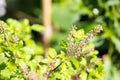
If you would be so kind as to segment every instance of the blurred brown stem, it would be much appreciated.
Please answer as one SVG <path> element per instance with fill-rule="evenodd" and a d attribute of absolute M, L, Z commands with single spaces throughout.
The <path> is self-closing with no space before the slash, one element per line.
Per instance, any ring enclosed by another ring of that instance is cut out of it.
<path fill-rule="evenodd" d="M 43 36 L 44 48 L 44 52 L 45 50 L 44 55 L 46 59 L 48 55 L 48 49 L 51 36 L 52 32 L 51 21 L 51 8 L 52 0 L 42 0 L 43 16 L 43 24 L 45 27 L 45 31 Z"/>

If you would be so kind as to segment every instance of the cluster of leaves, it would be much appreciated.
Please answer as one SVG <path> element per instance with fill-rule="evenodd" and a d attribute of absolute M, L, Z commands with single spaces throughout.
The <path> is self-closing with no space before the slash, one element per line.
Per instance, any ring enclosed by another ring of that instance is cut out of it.
<path fill-rule="evenodd" d="M 93 37 L 94 35 L 98 33 L 102 30 L 101 26 L 99 26 L 87 34 L 85 34 L 83 29 L 76 31 L 73 27 L 70 33 L 71 37 L 70 36 L 68 37 L 68 41 L 66 43 L 62 42 L 64 48 L 66 48 L 67 52 L 61 51 L 58 55 L 57 52 L 56 53 L 55 49 L 49 48 L 49 53 L 48 58 L 44 58 L 42 54 L 43 54 L 43 50 L 41 46 L 36 42 L 34 40 L 31 31 L 33 30 L 37 30 L 38 26 L 41 27 L 38 25 L 34 25 L 30 26 L 29 23 L 29 21 L 25 19 L 26 20 L 19 21 L 12 19 L 8 19 L 6 22 L 0 21 L 0 80 L 27 80 L 25 79 L 32 80 L 72 80 L 70 79 L 75 80 L 79 79 L 82 80 L 104 80 L 103 74 L 104 74 L 102 61 L 97 57 L 98 51 L 94 50 L 94 46 L 92 43 L 88 43 L 89 39 Z M 79 46 L 81 46 L 79 52 L 83 52 L 81 53 L 76 54 L 78 50 Z M 73 52 L 72 55 L 69 51 L 70 50 Z M 71 48 L 70 44 L 72 43 L 73 45 Z M 71 38 L 73 41 L 75 42 L 71 42 Z M 76 45 L 77 43 L 81 45 Z M 76 47 L 77 49 L 73 48 Z"/>
<path fill-rule="evenodd" d="M 5 24 L 3 21 L 0 21 L 0 80 L 21 80 L 21 79 L 23 80 L 23 76 L 20 68 L 20 64 L 24 64 L 23 63 L 28 65 L 31 71 L 35 71 L 35 69 L 37 66 L 36 60 L 40 57 L 41 59 L 41 56 L 38 56 L 43 53 L 43 48 L 36 43 L 33 39 L 31 31 L 32 31 L 32 28 L 34 29 L 36 26 L 37 25 L 32 25 L 32 27 L 31 26 L 30 28 L 29 21 L 25 19 L 26 20 L 19 21 L 12 19 L 8 19 Z"/>

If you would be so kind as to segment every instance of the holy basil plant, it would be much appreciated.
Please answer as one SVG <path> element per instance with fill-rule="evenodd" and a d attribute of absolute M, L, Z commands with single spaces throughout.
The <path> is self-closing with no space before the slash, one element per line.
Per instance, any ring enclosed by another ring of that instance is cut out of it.
<path fill-rule="evenodd" d="M 43 26 L 37 24 L 31 25 L 29 25 L 29 21 L 25 19 L 23 20 L 18 21 L 13 19 L 8 19 L 6 22 L 0 21 L 0 80 L 104 80 L 104 74 L 103 65 L 101 59 L 97 57 L 98 51 L 94 49 L 94 44 L 90 43 L 90 39 L 98 33 L 102 31 L 102 27 L 99 25 L 97 26 L 92 30 L 86 34 L 85 33 L 83 29 L 77 30 L 76 31 L 76 27 L 72 27 L 68 36 L 67 40 L 62 41 L 61 43 L 61 47 L 65 48 L 65 51 L 60 50 L 60 53 L 57 53 L 54 48 L 49 48 L 49 54 L 47 58 L 43 58 L 43 48 L 41 44 L 35 40 L 33 34 L 32 35 L 32 30 L 36 31 L 40 31 L 44 32 L 44 30 Z"/>

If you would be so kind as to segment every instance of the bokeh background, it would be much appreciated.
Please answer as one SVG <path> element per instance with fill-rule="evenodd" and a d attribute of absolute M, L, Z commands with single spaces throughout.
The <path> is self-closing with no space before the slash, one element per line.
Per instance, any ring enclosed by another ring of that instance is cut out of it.
<path fill-rule="evenodd" d="M 104 30 L 101 34 L 97 36 L 92 40 L 95 44 L 95 48 L 100 52 L 98 56 L 102 58 L 104 63 L 104 65 L 106 72 L 106 80 L 120 80 L 120 0 L 0 0 L 0 19 L 5 21 L 6 19 L 11 18 L 18 19 L 22 19 L 26 18 L 29 19 L 31 25 L 32 24 L 40 24 L 40 25 L 45 27 L 47 26 L 50 28 L 45 28 L 47 33 L 47 29 L 49 32 L 51 28 L 52 30 L 52 34 L 47 36 L 51 36 L 51 39 L 47 39 L 49 46 L 54 48 L 59 52 L 60 49 L 59 44 L 60 41 L 66 39 L 68 32 L 70 29 L 72 25 L 76 25 L 78 29 L 82 28 L 85 29 L 86 33 L 88 31 L 97 25 L 100 24 L 103 26 Z M 45 7 L 44 5 L 45 1 L 48 1 L 48 4 L 46 8 L 43 7 Z M 40 37 L 41 40 L 41 35 L 39 35 L 35 37 Z M 50 14 L 47 14 L 47 10 L 48 12 Z M 45 17 L 45 15 L 47 16 L 49 17 Z"/>

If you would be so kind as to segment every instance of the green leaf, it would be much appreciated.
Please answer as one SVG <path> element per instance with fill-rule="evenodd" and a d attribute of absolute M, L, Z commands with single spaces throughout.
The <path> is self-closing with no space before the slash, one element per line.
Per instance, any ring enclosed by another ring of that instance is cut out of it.
<path fill-rule="evenodd" d="M 77 31 L 74 35 L 74 37 L 78 40 L 80 40 L 85 36 L 84 31 L 85 30 L 81 29 Z"/>
<path fill-rule="evenodd" d="M 80 79 L 83 80 L 87 80 L 87 73 L 85 71 L 81 71 L 80 74 Z"/>
<path fill-rule="evenodd" d="M 55 49 L 51 48 L 49 48 L 48 53 L 49 58 L 53 58 L 52 59 L 56 57 L 57 55 L 57 51 L 56 53 Z"/>
<path fill-rule="evenodd" d="M 35 24 L 31 26 L 32 30 L 34 30 L 40 32 L 44 32 L 45 31 L 45 27 L 43 25 Z"/>
<path fill-rule="evenodd" d="M 1 75 L 4 77 L 9 79 L 11 75 L 11 71 L 10 73 L 9 69 L 5 69 L 1 71 Z"/>
<path fill-rule="evenodd" d="M 62 59 L 65 58 L 65 53 L 62 51 L 59 52 L 61 53 L 57 55 L 57 57 Z"/>
<path fill-rule="evenodd" d="M 62 48 L 66 48 L 67 46 L 67 42 L 65 40 L 61 40 L 63 41 L 60 41 L 60 45 Z"/>
<path fill-rule="evenodd" d="M 79 65 L 78 59 L 77 61 L 74 57 L 72 60 L 72 63 L 77 70 L 80 68 L 80 63 Z"/>

